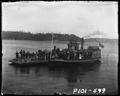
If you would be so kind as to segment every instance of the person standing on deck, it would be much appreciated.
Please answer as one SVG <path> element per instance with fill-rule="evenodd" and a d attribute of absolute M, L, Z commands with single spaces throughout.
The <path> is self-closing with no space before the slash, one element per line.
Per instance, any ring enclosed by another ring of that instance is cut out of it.
<path fill-rule="evenodd" d="M 25 50 L 23 50 L 22 54 L 23 52 L 23 57 L 25 60 Z"/>
<path fill-rule="evenodd" d="M 18 59 L 19 58 L 19 54 L 17 50 L 16 52 L 16 58 Z"/>
<path fill-rule="evenodd" d="M 38 60 L 38 53 L 36 51 L 35 55 L 35 59 Z"/>
<path fill-rule="evenodd" d="M 34 52 L 32 53 L 33 59 L 34 61 L 35 59 L 35 53 Z"/>
<path fill-rule="evenodd" d="M 48 52 L 48 60 L 50 60 L 50 52 Z"/>
<path fill-rule="evenodd" d="M 79 55 L 79 59 L 83 59 L 82 58 L 81 52 Z"/>
<path fill-rule="evenodd" d="M 77 53 L 75 51 L 74 53 L 74 61 L 76 58 Z"/>
<path fill-rule="evenodd" d="M 57 56 L 56 51 L 56 46 L 54 46 L 53 53 L 54 57 L 56 57 Z"/>
<path fill-rule="evenodd" d="M 19 52 L 21 56 L 21 60 L 23 57 L 23 51 L 21 49 L 20 52 Z"/>
<path fill-rule="evenodd" d="M 34 53 L 36 54 L 36 60 L 38 60 L 38 52 Z"/>
<path fill-rule="evenodd" d="M 41 57 L 42 51 L 40 50 L 38 50 L 38 60 L 40 60 L 42 56 Z"/>
<path fill-rule="evenodd" d="M 70 58 L 70 52 L 68 50 L 67 55 L 67 60 L 71 59 Z"/>
<path fill-rule="evenodd" d="M 31 52 L 27 51 L 26 56 L 26 58 L 30 58 L 30 53 Z"/>

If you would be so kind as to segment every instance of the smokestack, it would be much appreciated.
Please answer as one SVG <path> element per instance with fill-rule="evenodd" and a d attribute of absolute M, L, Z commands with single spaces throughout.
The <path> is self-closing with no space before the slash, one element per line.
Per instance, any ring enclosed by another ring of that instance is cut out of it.
<path fill-rule="evenodd" d="M 83 51 L 84 43 L 84 38 L 81 38 L 81 48 Z"/>

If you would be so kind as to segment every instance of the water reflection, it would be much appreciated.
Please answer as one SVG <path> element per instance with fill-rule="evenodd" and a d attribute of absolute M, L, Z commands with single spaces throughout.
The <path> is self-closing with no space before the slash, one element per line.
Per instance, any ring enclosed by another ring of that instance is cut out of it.
<path fill-rule="evenodd" d="M 25 66 L 20 67 L 16 66 L 13 66 L 15 70 L 15 73 L 18 74 L 30 74 L 30 68 L 28 67 L 23 67 Z"/>
<path fill-rule="evenodd" d="M 49 77 L 54 78 L 62 78 L 66 79 L 68 83 L 71 83 L 82 82 L 82 80 L 84 80 L 86 74 L 87 76 L 87 73 L 92 72 L 98 72 L 101 64 L 99 61 L 99 63 L 89 64 L 69 66 L 64 66 L 60 67 L 54 66 L 10 66 L 14 68 L 14 71 L 16 75 L 19 74 L 27 74 L 27 75 L 36 77 L 45 76 L 49 78 Z"/>

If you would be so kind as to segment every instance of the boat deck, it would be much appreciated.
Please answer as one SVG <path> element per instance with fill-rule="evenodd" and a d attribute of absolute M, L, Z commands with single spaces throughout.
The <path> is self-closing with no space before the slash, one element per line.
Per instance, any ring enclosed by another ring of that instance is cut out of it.
<path fill-rule="evenodd" d="M 67 63 L 71 64 L 69 63 L 79 63 L 77 64 L 84 63 L 89 63 L 97 61 L 100 61 L 100 58 L 97 58 L 93 59 L 88 59 L 74 60 L 68 60 L 58 59 L 44 60 L 29 60 L 21 59 L 17 59 L 9 60 L 9 63 L 10 61 L 12 65 L 29 65 L 34 64 L 35 65 L 40 64 L 38 65 L 45 64 L 56 64 Z"/>

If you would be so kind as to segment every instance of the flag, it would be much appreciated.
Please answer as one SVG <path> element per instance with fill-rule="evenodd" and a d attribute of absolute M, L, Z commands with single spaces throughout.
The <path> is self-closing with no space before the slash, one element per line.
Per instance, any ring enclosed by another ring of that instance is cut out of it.
<path fill-rule="evenodd" d="M 99 46 L 102 48 L 104 48 L 104 45 L 100 43 L 99 42 Z"/>

